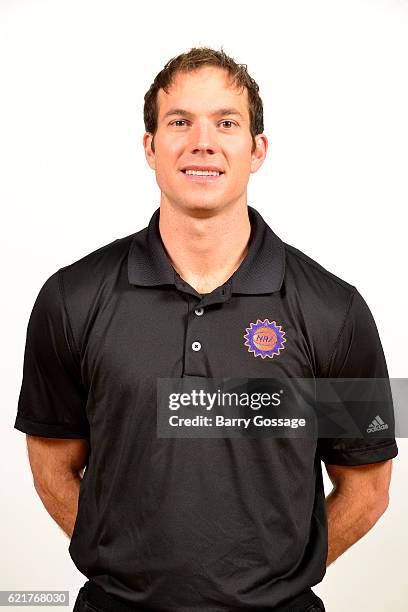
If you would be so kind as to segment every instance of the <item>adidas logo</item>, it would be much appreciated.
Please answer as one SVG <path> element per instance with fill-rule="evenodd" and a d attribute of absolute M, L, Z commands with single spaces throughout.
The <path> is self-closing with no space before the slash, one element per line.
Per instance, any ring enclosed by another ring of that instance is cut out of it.
<path fill-rule="evenodd" d="M 373 420 L 367 429 L 367 433 L 371 433 L 388 429 L 388 424 L 387 424 L 383 421 L 379 415 L 377 415 Z"/>

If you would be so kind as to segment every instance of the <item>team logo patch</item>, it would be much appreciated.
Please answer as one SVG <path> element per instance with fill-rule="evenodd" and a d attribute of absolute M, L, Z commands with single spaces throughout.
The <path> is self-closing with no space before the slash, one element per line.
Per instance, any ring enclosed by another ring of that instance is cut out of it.
<path fill-rule="evenodd" d="M 258 319 L 256 323 L 250 323 L 250 327 L 246 328 L 247 333 L 243 336 L 247 341 L 243 344 L 248 347 L 248 351 L 254 354 L 254 358 L 260 356 L 264 359 L 267 357 L 272 358 L 285 348 L 284 343 L 286 342 L 285 333 L 275 321 L 270 322 L 268 318 L 262 321 Z"/>

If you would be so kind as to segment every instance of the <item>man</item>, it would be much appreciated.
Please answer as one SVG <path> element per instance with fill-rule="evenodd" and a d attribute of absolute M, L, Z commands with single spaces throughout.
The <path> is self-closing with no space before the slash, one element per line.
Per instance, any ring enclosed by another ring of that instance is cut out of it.
<path fill-rule="evenodd" d="M 159 379 L 206 380 L 212 378 L 324 377 L 387 378 L 387 370 L 378 333 L 370 311 L 358 291 L 291 246 L 284 244 L 247 200 L 248 177 L 262 166 L 268 148 L 258 87 L 245 68 L 222 52 L 197 47 L 169 61 L 145 95 L 145 133 L 143 141 L 147 162 L 155 172 L 162 198 L 147 228 L 105 246 L 53 274 L 40 290 L 28 324 L 23 380 L 15 427 L 28 434 L 28 449 L 35 487 L 49 513 L 71 539 L 69 551 L 75 564 L 88 580 L 77 596 L 75 610 L 231 611 L 236 610 L 289 611 L 324 610 L 324 604 L 309 588 L 322 580 L 327 566 L 367 532 L 387 509 L 392 459 L 398 454 L 395 439 L 334 439 L 158 436 L 156 405 Z M 320 460 L 324 461 L 334 488 L 325 501 Z"/>

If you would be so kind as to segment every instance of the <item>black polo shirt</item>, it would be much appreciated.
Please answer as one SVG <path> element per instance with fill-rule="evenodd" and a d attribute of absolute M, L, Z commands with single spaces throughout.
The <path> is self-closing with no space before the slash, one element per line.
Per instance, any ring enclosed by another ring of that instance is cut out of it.
<path fill-rule="evenodd" d="M 158 208 L 145 229 L 111 243 L 52 274 L 41 288 L 28 323 L 23 378 L 15 427 L 29 434 L 59 438 L 90 437 L 90 455 L 80 490 L 78 514 L 69 552 L 79 571 L 112 596 L 137 609 L 176 612 L 241 610 L 269 610 L 294 598 L 323 579 L 327 552 L 327 531 L 321 461 L 341 465 L 360 465 L 389 459 L 398 455 L 395 440 L 278 438 L 198 439 L 157 437 L 156 424 L 156 391 L 158 378 L 187 377 L 388 377 L 386 364 L 376 326 L 367 305 L 355 287 L 332 274 L 304 254 L 280 240 L 254 208 L 248 207 L 251 229 L 249 251 L 234 275 L 209 294 L 200 295 L 174 271 L 160 238 Z M 263 326 L 265 335 L 256 339 L 252 331 Z M 274 346 L 268 345 L 268 334 L 274 334 Z"/>

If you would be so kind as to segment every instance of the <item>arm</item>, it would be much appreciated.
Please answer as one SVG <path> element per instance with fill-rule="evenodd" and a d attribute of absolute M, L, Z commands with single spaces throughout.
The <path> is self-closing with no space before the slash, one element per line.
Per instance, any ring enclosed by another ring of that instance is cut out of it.
<path fill-rule="evenodd" d="M 328 548 L 327 567 L 372 528 L 387 508 L 389 500 L 389 489 L 392 467 L 392 459 L 385 461 L 366 465 L 350 466 L 326 465 L 327 472 L 333 484 L 333 490 L 326 498 L 326 504 L 328 523 Z"/>
<path fill-rule="evenodd" d="M 61 439 L 27 435 L 27 442 L 28 454 L 33 477 L 34 486 L 47 511 L 70 539 L 73 531 L 77 514 L 79 491 L 83 473 L 83 468 L 86 466 L 90 441 L 86 438 L 78 439 Z"/>

